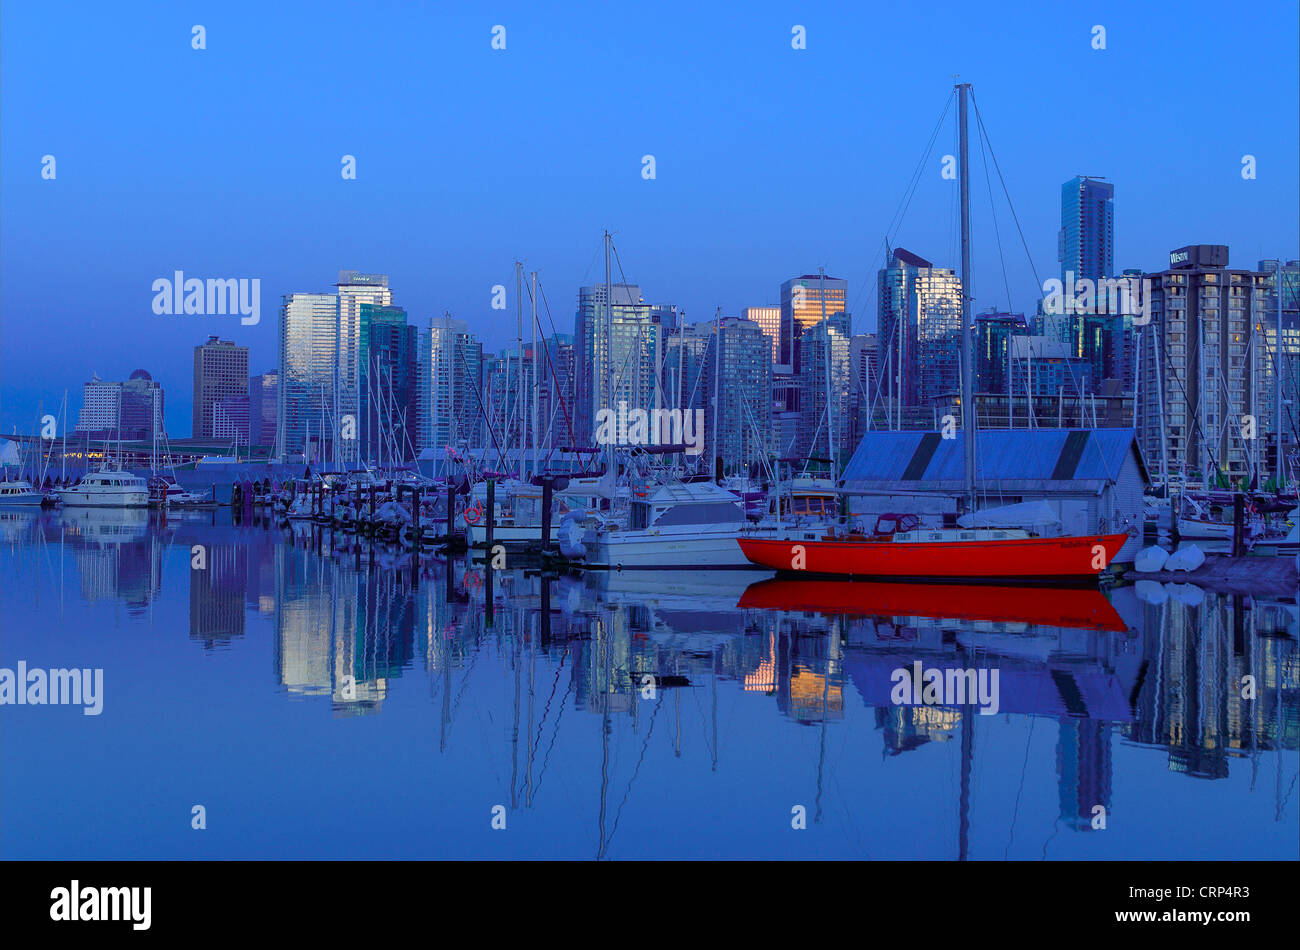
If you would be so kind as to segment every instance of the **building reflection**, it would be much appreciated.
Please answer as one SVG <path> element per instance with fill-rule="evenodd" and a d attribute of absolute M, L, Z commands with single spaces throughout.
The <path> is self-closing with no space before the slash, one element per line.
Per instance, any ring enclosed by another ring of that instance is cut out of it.
<path fill-rule="evenodd" d="M 1229 760 L 1277 749 L 1295 750 L 1300 729 L 1300 676 L 1295 639 L 1288 613 L 1295 610 L 1294 604 L 1258 602 L 1240 596 L 1210 595 L 1187 602 L 1171 599 L 1145 605 L 1148 633 L 1144 650 L 1146 675 L 1136 696 L 1134 721 L 1120 730 L 1126 739 L 1136 744 L 1166 749 L 1169 769 L 1195 778 L 1218 779 L 1229 775 Z"/>
<path fill-rule="evenodd" d="M 318 554 L 311 546 L 278 545 L 274 573 L 276 644 L 275 666 L 279 682 L 291 695 L 330 697 L 335 715 L 363 715 L 379 711 L 393 681 L 412 665 L 414 657 L 413 637 L 416 603 L 405 575 L 364 560 Z"/>

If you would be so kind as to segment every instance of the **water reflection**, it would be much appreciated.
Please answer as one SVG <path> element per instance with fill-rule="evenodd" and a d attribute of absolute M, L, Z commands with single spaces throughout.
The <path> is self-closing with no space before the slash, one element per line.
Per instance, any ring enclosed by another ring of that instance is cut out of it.
<path fill-rule="evenodd" d="M 1224 806 L 1258 825 L 1243 856 L 1294 856 L 1300 675 L 1295 600 L 1221 596 L 1184 585 L 1099 591 L 765 580 L 743 572 L 683 571 L 546 576 L 526 567 L 496 572 L 481 564 L 371 545 L 302 524 L 287 532 L 257 520 L 236 526 L 217 513 L 181 518 L 86 511 L 0 514 L 9 612 L 22 619 L 4 645 L 7 662 L 38 638 L 52 597 L 71 615 L 113 600 L 144 625 L 155 605 L 188 604 L 188 637 L 210 663 L 233 651 L 257 655 L 274 670 L 274 686 L 254 680 L 231 686 L 235 700 L 267 710 L 266 702 L 321 704 L 334 717 L 366 716 L 399 731 L 414 723 L 435 740 L 415 751 L 424 779 L 449 796 L 453 780 L 569 833 L 519 848 L 524 853 L 572 854 L 602 857 L 745 855 L 751 839 L 760 856 L 998 857 L 1031 855 L 1161 857 L 1196 852 L 1193 846 L 1161 852 L 1168 839 L 1195 835 L 1171 813 L 1168 827 L 1098 836 L 1097 814 L 1161 813 L 1162 801 L 1181 797 L 1172 782 L 1245 776 L 1224 786 Z M 925 668 L 999 671 L 998 714 L 984 717 L 968 701 L 901 704 L 892 695 L 897 672 L 919 662 Z M 664 837 L 676 797 L 709 817 L 698 829 L 715 847 Z M 834 825 L 834 837 L 789 838 L 791 805 L 803 802 L 812 828 Z M 480 853 L 468 838 L 423 842 L 426 854 Z M 147 641 L 122 642 L 122 668 L 146 661 Z M 28 717 L 22 725 L 38 737 L 45 721 Z M 453 776 L 436 766 L 440 756 L 456 761 Z M 1164 778 L 1148 768 L 1156 755 L 1165 759 Z M 184 666 L 166 672 L 180 680 L 197 674 Z M 1083 839 L 1106 839 L 1099 852 L 1086 850 Z M 282 755 L 301 755 L 286 738 Z"/>

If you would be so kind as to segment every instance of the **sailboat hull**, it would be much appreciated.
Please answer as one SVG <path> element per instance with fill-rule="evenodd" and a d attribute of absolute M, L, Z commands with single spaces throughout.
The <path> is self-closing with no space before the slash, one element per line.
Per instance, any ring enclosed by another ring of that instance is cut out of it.
<path fill-rule="evenodd" d="M 980 580 L 1096 577 L 1110 565 L 1128 539 L 1126 534 L 1049 538 L 924 542 L 881 540 L 850 540 L 792 541 L 741 538 L 738 543 L 749 562 L 780 571 L 839 576 L 973 581 Z"/>

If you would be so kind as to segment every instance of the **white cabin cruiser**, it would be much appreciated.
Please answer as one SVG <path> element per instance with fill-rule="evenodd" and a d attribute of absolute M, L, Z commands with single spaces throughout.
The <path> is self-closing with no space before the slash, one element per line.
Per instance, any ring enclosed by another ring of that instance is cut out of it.
<path fill-rule="evenodd" d="M 57 494 L 66 507 L 147 508 L 149 504 L 149 490 L 145 479 L 127 472 L 119 471 L 102 471 L 88 474 L 72 487 L 58 490 Z"/>
<path fill-rule="evenodd" d="M 749 525 L 741 498 L 711 482 L 690 482 L 665 485 L 632 502 L 627 526 L 607 525 L 591 530 L 583 539 L 587 553 L 586 564 L 593 567 L 622 568 L 753 568 L 742 552 L 737 540 Z"/>
<path fill-rule="evenodd" d="M 0 482 L 0 507 L 40 507 L 45 499 L 45 493 L 32 486 L 28 480 L 17 480 Z"/>

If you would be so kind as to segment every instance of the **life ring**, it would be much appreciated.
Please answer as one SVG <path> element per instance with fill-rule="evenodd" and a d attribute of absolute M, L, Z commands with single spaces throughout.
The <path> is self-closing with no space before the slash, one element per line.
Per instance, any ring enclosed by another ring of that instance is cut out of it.
<path fill-rule="evenodd" d="M 477 589 L 482 586 L 483 580 L 481 576 L 476 572 L 470 572 L 465 575 L 464 584 L 467 589 Z"/>
<path fill-rule="evenodd" d="M 467 524 L 476 525 L 479 523 L 482 517 L 482 509 L 477 505 L 466 509 L 463 514 L 463 518 Z"/>

